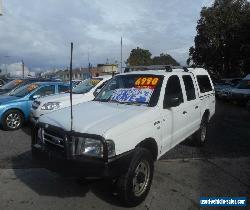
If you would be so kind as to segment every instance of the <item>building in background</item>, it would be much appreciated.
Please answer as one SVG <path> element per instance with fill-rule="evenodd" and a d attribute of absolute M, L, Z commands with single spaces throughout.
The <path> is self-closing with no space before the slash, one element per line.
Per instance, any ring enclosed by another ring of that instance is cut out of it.
<path fill-rule="evenodd" d="M 115 64 L 98 64 L 97 67 L 84 68 L 82 67 L 78 68 L 74 68 L 72 71 L 72 79 L 75 80 L 83 80 L 92 77 L 111 74 L 119 72 L 118 71 L 118 66 Z M 44 77 L 45 78 L 50 78 L 59 79 L 63 81 L 69 81 L 70 77 L 70 72 L 68 69 L 64 70 L 59 70 L 55 69 L 53 70 L 49 70 L 40 74 L 40 76 Z"/>
<path fill-rule="evenodd" d="M 0 64 L 0 76 L 11 77 L 22 77 L 23 75 L 23 69 L 22 62 L 17 62 L 19 63 L 5 64 Z M 26 65 L 25 67 L 24 65 L 24 77 L 33 76 L 35 76 L 34 72 L 31 72 Z"/>
<path fill-rule="evenodd" d="M 103 73 L 110 74 L 114 73 L 118 73 L 118 65 L 116 64 L 98 64 L 97 67 L 98 71 Z"/>

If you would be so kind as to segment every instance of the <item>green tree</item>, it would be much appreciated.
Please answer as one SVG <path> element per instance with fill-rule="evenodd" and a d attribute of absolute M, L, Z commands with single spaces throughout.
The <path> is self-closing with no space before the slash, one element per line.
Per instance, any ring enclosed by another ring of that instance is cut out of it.
<path fill-rule="evenodd" d="M 189 49 L 189 57 L 187 61 L 188 64 L 202 65 L 206 67 L 211 71 L 219 76 L 238 76 L 243 74 L 250 73 L 250 3 L 245 0 L 216 0 L 211 7 L 206 7 L 202 8 L 199 21 L 196 28 L 197 32 L 195 39 L 195 45 Z"/>
<path fill-rule="evenodd" d="M 166 53 L 167 54 L 161 53 L 160 56 L 157 56 L 153 57 L 152 62 L 152 64 L 157 65 L 172 65 L 176 66 L 180 65 L 172 56 Z"/>
<path fill-rule="evenodd" d="M 146 49 L 143 49 L 138 47 L 136 48 L 131 50 L 131 52 L 129 58 L 128 58 L 126 63 L 131 66 L 144 65 L 150 65 L 152 64 L 151 55 L 152 55 L 150 51 Z"/>

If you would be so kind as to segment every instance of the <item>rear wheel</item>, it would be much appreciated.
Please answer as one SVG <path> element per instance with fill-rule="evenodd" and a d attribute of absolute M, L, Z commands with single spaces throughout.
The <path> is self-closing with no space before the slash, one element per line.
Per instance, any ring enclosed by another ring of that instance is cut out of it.
<path fill-rule="evenodd" d="M 135 206 L 142 202 L 146 197 L 150 189 L 153 176 L 154 166 L 153 159 L 151 154 L 147 149 L 141 148 L 137 148 L 133 159 L 126 174 L 125 174 L 118 178 L 117 185 L 118 191 L 118 195 L 122 201 L 126 206 Z"/>
<path fill-rule="evenodd" d="M 20 111 L 16 110 L 10 110 L 6 112 L 5 113 L 3 116 L 2 121 L 2 125 L 4 130 L 16 130 L 20 128 L 20 126 L 21 128 L 24 122 L 24 118 L 23 115 Z"/>
<path fill-rule="evenodd" d="M 200 129 L 197 131 L 196 132 L 193 137 L 194 138 L 194 142 L 196 146 L 204 146 L 207 141 L 207 135 L 208 121 L 208 117 L 204 116 L 203 117 L 200 125 Z"/>

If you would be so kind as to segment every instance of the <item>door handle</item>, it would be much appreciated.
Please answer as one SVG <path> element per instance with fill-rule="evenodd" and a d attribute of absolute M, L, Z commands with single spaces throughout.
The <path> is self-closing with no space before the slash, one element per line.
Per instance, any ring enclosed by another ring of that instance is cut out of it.
<path fill-rule="evenodd" d="M 187 114 L 187 111 L 183 111 L 183 114 Z"/>
<path fill-rule="evenodd" d="M 197 107 L 199 106 L 195 106 L 195 109 L 199 108 Z"/>

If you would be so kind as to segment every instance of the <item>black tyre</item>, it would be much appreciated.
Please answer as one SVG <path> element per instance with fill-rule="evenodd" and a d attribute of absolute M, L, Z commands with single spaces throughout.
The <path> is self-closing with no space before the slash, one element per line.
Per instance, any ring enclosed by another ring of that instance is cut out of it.
<path fill-rule="evenodd" d="M 6 112 L 5 112 L 2 118 L 2 125 L 4 130 L 16 130 L 23 126 L 24 121 L 24 117 L 22 113 L 20 111 L 16 110 L 10 110 Z"/>
<path fill-rule="evenodd" d="M 193 137 L 194 143 L 195 145 L 200 147 L 205 145 L 206 141 L 207 143 L 207 138 L 208 122 L 208 118 L 207 116 L 203 116 L 200 126 L 199 130 L 197 131 L 196 132 Z"/>
<path fill-rule="evenodd" d="M 135 206 L 139 204 L 143 201 L 144 201 L 150 189 L 153 176 L 154 168 L 154 164 L 153 160 L 152 155 L 147 149 L 141 148 L 137 148 L 135 152 L 134 157 L 131 162 L 128 170 L 125 174 L 118 178 L 117 185 L 118 195 L 120 199 L 125 205 L 130 207 Z"/>

